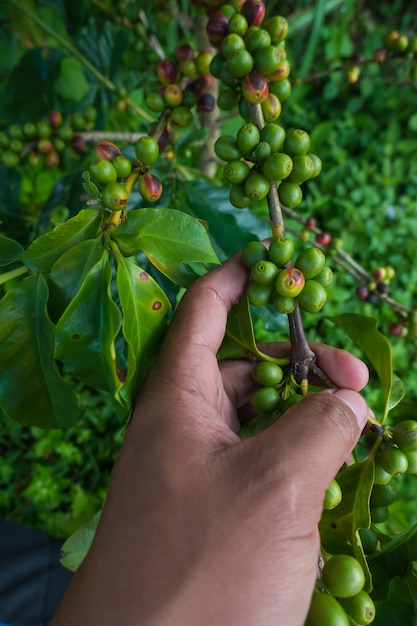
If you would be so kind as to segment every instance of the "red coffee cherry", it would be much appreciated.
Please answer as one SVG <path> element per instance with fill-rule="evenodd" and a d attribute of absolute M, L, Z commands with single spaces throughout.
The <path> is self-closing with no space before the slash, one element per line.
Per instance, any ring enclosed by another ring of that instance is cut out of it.
<path fill-rule="evenodd" d="M 162 84 L 166 85 L 175 83 L 178 79 L 178 70 L 176 64 L 173 60 L 167 59 L 163 59 L 158 63 L 156 72 L 159 80 Z"/>
<path fill-rule="evenodd" d="M 263 102 L 267 97 L 269 92 L 268 81 L 265 76 L 258 72 L 250 72 L 244 79 L 242 82 L 242 94 L 246 101 L 252 104 L 258 104 Z"/>
<path fill-rule="evenodd" d="M 117 156 L 121 154 L 120 148 L 112 142 L 107 141 L 103 141 L 98 144 L 96 148 L 95 153 L 98 158 L 107 159 L 105 160 L 111 161 Z"/>
<path fill-rule="evenodd" d="M 216 48 L 219 47 L 224 38 L 228 33 L 228 18 L 223 13 L 219 12 L 215 12 L 210 15 L 208 19 L 206 30 L 209 40 L 212 46 Z"/>
<path fill-rule="evenodd" d="M 264 18 L 265 14 L 265 6 L 264 2 L 260 2 L 257 0 L 247 0 L 243 5 L 241 9 L 241 13 L 246 19 L 249 26 L 259 26 L 262 22 Z"/>
<path fill-rule="evenodd" d="M 148 172 L 141 176 L 138 183 L 138 189 L 140 193 L 144 200 L 151 202 L 156 202 L 160 198 L 162 194 L 163 188 L 162 184 L 158 177 Z"/>

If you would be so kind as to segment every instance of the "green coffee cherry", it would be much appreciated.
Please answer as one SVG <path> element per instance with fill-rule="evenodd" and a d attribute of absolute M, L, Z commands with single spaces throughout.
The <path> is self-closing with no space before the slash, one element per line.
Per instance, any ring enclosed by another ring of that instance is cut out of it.
<path fill-rule="evenodd" d="M 306 279 L 311 279 L 318 275 L 322 270 L 325 264 L 326 257 L 322 251 L 315 247 L 310 247 L 301 251 L 294 264 L 294 265 L 302 271 Z"/>
<path fill-rule="evenodd" d="M 226 135 L 221 135 L 216 141 L 214 145 L 214 151 L 218 158 L 222 160 L 227 162 L 240 159 L 242 157 L 242 153 L 237 144 L 236 138 L 234 136 Z"/>
<path fill-rule="evenodd" d="M 388 506 L 394 502 L 395 498 L 395 493 L 391 485 L 391 484 L 382 485 L 374 484 L 371 494 L 370 503 L 371 509 L 375 507 L 383 507 Z"/>
<path fill-rule="evenodd" d="M 283 148 L 285 152 L 291 156 L 294 156 L 298 154 L 307 154 L 310 146 L 310 138 L 307 132 L 303 130 L 299 129 L 295 129 L 288 132 L 286 137 Z"/>
<path fill-rule="evenodd" d="M 126 207 L 129 195 L 127 190 L 125 186 L 121 183 L 115 182 L 111 182 L 105 186 L 102 192 L 102 201 L 105 207 L 109 208 L 113 211 L 118 211 L 122 210 Z"/>
<path fill-rule="evenodd" d="M 375 605 L 371 597 L 363 590 L 358 594 L 349 598 L 340 598 L 339 602 L 346 612 L 348 616 L 352 618 L 357 625 L 366 626 L 372 623 L 375 617 L 376 613 Z"/>
<path fill-rule="evenodd" d="M 272 93 L 268 93 L 267 97 L 262 101 L 261 106 L 263 116 L 266 122 L 271 123 L 278 119 L 281 113 L 282 109 L 281 103 L 279 99 Z"/>
<path fill-rule="evenodd" d="M 241 254 L 243 263 L 250 268 L 254 265 L 259 261 L 264 261 L 268 260 L 268 251 L 266 247 L 259 241 L 252 241 L 247 244 L 242 250 Z"/>
<path fill-rule="evenodd" d="M 346 613 L 338 601 L 331 595 L 324 593 L 314 593 L 311 602 L 305 626 L 349 626 L 349 621 Z"/>
<path fill-rule="evenodd" d="M 150 165 L 156 161 L 158 157 L 159 153 L 159 147 L 157 141 L 153 137 L 147 136 L 143 136 L 136 142 L 135 147 L 135 151 L 137 159 L 144 165 Z"/>
<path fill-rule="evenodd" d="M 252 378 L 260 385 L 264 387 L 275 387 L 281 383 L 283 378 L 283 372 L 281 368 L 276 364 L 266 361 L 260 361 L 255 367 L 252 372 Z"/>
<path fill-rule="evenodd" d="M 266 160 L 262 167 L 262 172 L 269 181 L 280 181 L 287 178 L 291 174 L 293 167 L 293 162 L 290 156 L 279 152 L 280 153 L 271 154 Z"/>
<path fill-rule="evenodd" d="M 254 65 L 254 61 L 252 55 L 246 49 L 242 49 L 237 51 L 230 55 L 227 61 L 228 66 L 233 75 L 241 79 L 252 71 Z"/>
<path fill-rule="evenodd" d="M 265 141 L 270 145 L 272 154 L 279 151 L 282 147 L 284 143 L 285 139 L 285 131 L 282 127 L 277 124 L 273 123 L 266 123 L 260 132 L 260 140 Z"/>
<path fill-rule="evenodd" d="M 274 282 L 277 277 L 278 273 L 278 268 L 275 264 L 270 261 L 261 260 L 254 264 L 251 269 L 251 279 L 257 283 L 264 285 L 270 285 Z"/>
<path fill-rule="evenodd" d="M 300 204 L 303 198 L 303 194 L 301 188 L 298 184 L 290 182 L 284 181 L 279 185 L 278 190 L 279 199 L 283 205 L 289 208 L 294 208 Z"/>
<path fill-rule="evenodd" d="M 266 177 L 261 173 L 257 171 L 250 173 L 244 184 L 244 190 L 246 195 L 252 200 L 260 200 L 266 197 L 270 189 L 270 183 Z"/>
<path fill-rule="evenodd" d="M 243 184 L 232 184 L 229 194 L 229 200 L 233 207 L 242 209 L 247 207 L 250 205 L 251 199 L 246 195 L 245 190 Z"/>
<path fill-rule="evenodd" d="M 223 169 L 223 176 L 229 183 L 234 184 L 239 184 L 244 182 L 248 177 L 250 173 L 250 168 L 246 162 L 242 160 L 232 160 L 227 163 Z"/>
<path fill-rule="evenodd" d="M 319 283 L 311 279 L 307 279 L 303 289 L 298 297 L 298 301 L 300 305 L 306 312 L 315 313 L 321 310 L 327 299 L 327 293 L 324 287 Z"/>
<path fill-rule="evenodd" d="M 324 287 L 325 287 L 329 286 L 332 282 L 333 278 L 333 272 L 329 266 L 324 266 L 322 270 L 314 277 L 314 280 L 319 283 Z"/>
<path fill-rule="evenodd" d="M 294 298 L 281 296 L 279 293 L 273 293 L 272 298 L 271 305 L 275 308 L 277 312 L 282 314 L 287 315 L 296 309 L 296 299 Z"/>
<path fill-rule="evenodd" d="M 262 387 L 256 390 L 252 395 L 250 399 L 250 403 L 252 407 L 256 414 L 269 414 L 273 412 L 278 406 L 280 402 L 280 392 L 272 387 Z"/>
<path fill-rule="evenodd" d="M 236 141 L 238 149 L 243 153 L 251 153 L 255 147 L 259 144 L 260 140 L 260 132 L 256 125 L 251 123 L 249 123 L 244 125 L 239 129 L 236 137 Z"/>
<path fill-rule="evenodd" d="M 347 554 L 340 554 L 332 557 L 325 562 L 322 571 L 322 579 L 328 590 L 335 596 L 339 598 L 348 598 L 356 595 L 363 589 L 365 582 L 365 576 L 362 567 L 356 558 Z"/>
<path fill-rule="evenodd" d="M 273 286 L 269 285 L 262 285 L 251 280 L 247 285 L 245 291 L 250 303 L 254 306 L 263 306 L 268 303 L 272 293 Z"/>
<path fill-rule="evenodd" d="M 342 492 L 339 484 L 336 479 L 332 479 L 332 480 L 326 490 L 323 505 L 324 510 L 330 510 L 335 508 L 342 500 Z"/>
<path fill-rule="evenodd" d="M 132 168 L 131 160 L 126 157 L 119 155 L 113 159 L 112 164 L 116 171 L 118 178 L 122 179 L 126 179 L 131 172 Z"/>
<path fill-rule="evenodd" d="M 305 154 L 297 154 L 292 159 L 293 163 L 293 167 L 291 172 L 288 178 L 289 181 L 301 184 L 311 178 L 313 174 L 314 170 L 314 163 L 310 156 Z"/>
<path fill-rule="evenodd" d="M 393 446 L 384 446 L 380 451 L 378 456 L 378 460 L 382 468 L 388 473 L 392 475 L 398 475 L 406 472 L 408 467 L 408 462 L 407 457 L 404 452 L 400 449 Z"/>
<path fill-rule="evenodd" d="M 394 441 L 399 447 L 405 453 L 417 451 L 417 421 L 413 420 L 404 420 L 398 424 L 393 428 L 392 435 Z"/>
<path fill-rule="evenodd" d="M 281 102 L 285 102 L 290 96 L 292 91 L 290 80 L 287 78 L 281 80 L 275 81 L 271 81 L 269 85 L 269 92 L 275 95 Z"/>
<path fill-rule="evenodd" d="M 104 159 L 98 158 L 93 161 L 90 165 L 89 170 L 90 175 L 94 181 L 100 186 L 104 186 L 108 184 L 117 180 L 117 172 L 112 162 Z"/>
<path fill-rule="evenodd" d="M 279 237 L 272 240 L 268 250 L 268 259 L 274 263 L 278 266 L 282 266 L 286 264 L 291 258 L 293 254 L 294 250 L 294 244 L 292 240 L 287 237 Z"/>

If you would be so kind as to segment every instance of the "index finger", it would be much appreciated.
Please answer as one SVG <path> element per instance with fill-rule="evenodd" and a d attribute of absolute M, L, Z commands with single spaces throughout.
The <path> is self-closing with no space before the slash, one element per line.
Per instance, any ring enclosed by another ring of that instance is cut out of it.
<path fill-rule="evenodd" d="M 241 255 L 238 253 L 213 270 L 197 280 L 187 291 L 183 297 L 175 314 L 162 349 L 163 359 L 169 359 L 170 366 L 180 363 L 189 354 L 195 353 L 195 347 L 208 348 L 210 352 L 216 355 L 224 337 L 228 313 L 244 291 L 248 278 L 248 271 L 241 260 Z"/>

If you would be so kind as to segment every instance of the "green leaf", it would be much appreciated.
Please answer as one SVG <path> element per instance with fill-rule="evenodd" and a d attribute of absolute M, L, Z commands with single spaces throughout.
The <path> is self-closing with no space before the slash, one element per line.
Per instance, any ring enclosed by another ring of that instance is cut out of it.
<path fill-rule="evenodd" d="M 60 561 L 63 566 L 73 572 L 77 571 L 77 570 L 83 561 L 89 550 L 101 515 L 101 511 L 99 511 L 83 526 L 75 531 L 64 543 L 61 549 L 60 556 Z"/>
<path fill-rule="evenodd" d="M 114 342 L 121 324 L 121 313 L 111 297 L 111 288 L 112 270 L 107 253 L 101 257 L 100 261 L 90 269 L 76 295 L 61 317 L 56 327 L 56 358 L 62 362 L 66 373 L 92 387 L 116 394 L 121 384 L 117 374 L 116 356 Z"/>
<path fill-rule="evenodd" d="M 260 359 L 283 365 L 288 364 L 289 360 L 287 357 L 279 358 L 275 358 L 260 351 L 257 346 L 255 339 L 251 315 L 250 314 L 249 302 L 247 296 L 243 296 L 239 300 L 232 308 L 229 314 L 226 329 L 226 336 L 229 341 L 232 340 L 239 346 L 245 349 L 247 352 L 259 357 Z M 230 352 L 230 342 L 227 350 Z"/>
<path fill-rule="evenodd" d="M 5 266 L 14 262 L 20 259 L 24 252 L 23 247 L 16 241 L 3 235 L 0 235 L 0 266 Z"/>
<path fill-rule="evenodd" d="M 85 75 L 83 66 L 79 60 L 72 57 L 66 57 L 61 61 L 59 77 L 55 83 L 56 91 L 65 99 L 76 102 L 80 102 L 88 92 L 90 87 Z"/>
<path fill-rule="evenodd" d="M 82 241 L 97 237 L 102 218 L 102 213 L 94 209 L 83 209 L 75 216 L 66 222 L 58 226 L 52 231 L 46 233 L 35 240 L 29 247 L 23 255 L 22 260 L 28 268 L 34 271 L 45 272 L 50 271 L 53 265 L 63 253 L 71 247 Z"/>
<path fill-rule="evenodd" d="M 352 554 L 358 559 L 364 570 L 367 579 L 366 588 L 370 589 L 370 576 L 369 571 L 358 534 L 358 528 L 369 528 L 370 522 L 369 501 L 374 479 L 374 455 L 370 453 L 368 457 L 341 470 L 336 478 L 341 488 L 343 496 L 341 503 L 332 510 L 324 510 L 319 526 L 321 542 L 324 549 L 331 554 L 345 553 Z"/>
<path fill-rule="evenodd" d="M 49 277 L 49 286 L 50 294 L 48 308 L 53 320 L 57 321 L 64 311 L 74 298 L 83 282 L 90 271 L 102 258 L 106 252 L 100 239 L 96 238 L 83 241 L 72 247 L 63 254 L 52 267 Z"/>
<path fill-rule="evenodd" d="M 151 276 L 134 262 L 121 256 L 118 261 L 117 272 L 117 284 L 120 302 L 123 314 L 122 330 L 128 346 L 128 363 L 125 382 L 120 392 L 130 407 L 134 395 L 137 391 L 139 385 L 146 375 L 167 328 L 166 316 L 171 307 L 169 300 L 162 289 Z"/>
<path fill-rule="evenodd" d="M 344 331 L 360 349 L 373 366 L 380 380 L 383 389 L 385 402 L 384 414 L 380 421 L 384 421 L 390 409 L 397 405 L 403 397 L 405 392 L 402 383 L 398 377 L 394 377 L 392 369 L 392 356 L 390 344 L 384 336 L 378 329 L 378 320 L 374 318 L 352 313 L 347 313 L 340 315 L 327 318 L 336 326 Z"/>
<path fill-rule="evenodd" d="M 187 264 L 183 263 L 179 263 L 175 264 L 158 261 L 148 254 L 149 261 L 165 276 L 174 283 L 182 287 L 187 288 L 202 274 L 199 274 L 191 267 Z"/>
<path fill-rule="evenodd" d="M 82 173 L 83 185 L 84 189 L 88 195 L 89 195 L 93 198 L 100 198 L 100 192 L 97 186 L 91 179 L 90 172 L 87 170 Z"/>
<path fill-rule="evenodd" d="M 170 264 L 198 262 L 215 263 L 219 262 L 213 248 L 206 230 L 200 221 L 180 211 L 161 208 L 145 208 L 131 211 L 127 220 L 114 229 L 111 236 L 114 240 L 127 248 L 141 249 L 157 261 Z"/>
<path fill-rule="evenodd" d="M 24 279 L 9 291 L 0 303 L 0 357 L 3 373 L 0 379 L 0 404 L 5 414 L 23 426 L 36 425 L 43 428 L 68 427 L 78 422 L 82 416 L 77 404 L 76 396 L 64 382 L 54 360 L 54 327 L 47 314 L 48 291 L 46 282 L 42 276 L 34 275 Z"/>

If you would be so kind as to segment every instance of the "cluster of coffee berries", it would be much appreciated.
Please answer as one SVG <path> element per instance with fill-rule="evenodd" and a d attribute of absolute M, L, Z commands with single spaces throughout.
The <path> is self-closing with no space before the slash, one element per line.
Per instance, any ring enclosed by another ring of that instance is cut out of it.
<path fill-rule="evenodd" d="M 390 266 L 383 267 L 381 266 L 372 271 L 372 280 L 365 284 L 359 285 L 356 290 L 356 296 L 360 299 L 370 303 L 375 303 L 378 299 L 380 297 L 388 294 L 391 280 L 395 277 L 395 270 Z"/>
<path fill-rule="evenodd" d="M 50 111 L 47 118 L 41 120 L 37 123 L 28 122 L 21 125 L 13 124 L 6 130 L 0 131 L 0 162 L 7 167 L 16 167 L 20 164 L 27 164 L 32 167 L 36 167 L 42 164 L 50 168 L 56 168 L 61 162 L 61 154 L 68 146 L 76 152 L 83 152 L 86 147 L 85 139 L 79 133 L 93 128 L 97 113 L 96 109 L 92 107 L 87 107 L 83 114 L 79 113 L 71 114 L 64 120 L 60 112 L 56 111 Z"/>
<path fill-rule="evenodd" d="M 300 184 L 319 175 L 322 165 L 320 158 L 313 154 L 309 154 L 310 140 L 308 133 L 300 129 L 294 129 L 287 132 L 279 125 L 268 121 L 260 130 L 255 124 L 248 122 L 239 128 L 236 136 L 222 135 L 215 141 L 214 148 L 217 157 L 226 162 L 223 171 L 224 178 L 231 186 L 229 197 L 231 204 L 238 208 L 245 208 L 253 201 L 264 199 L 269 192 L 271 183 L 277 184 L 280 203 L 289 208 L 294 208 L 300 204 L 303 196 Z"/>
<path fill-rule="evenodd" d="M 196 106 L 198 111 L 205 113 L 213 111 L 215 105 L 215 99 L 210 91 L 213 85 L 213 78 L 209 72 L 212 55 L 208 50 L 196 53 L 191 43 L 184 43 L 177 46 L 174 59 L 166 58 L 160 61 L 157 66 L 157 81 L 151 81 L 147 86 L 145 92 L 145 103 L 152 112 L 161 113 L 167 109 L 170 110 L 170 122 L 181 127 L 190 126 L 193 122 L 192 108 Z"/>
<path fill-rule="evenodd" d="M 238 106 L 243 119 L 249 119 L 249 104 L 260 104 L 266 121 L 274 121 L 281 115 L 281 103 L 287 99 L 292 91 L 288 77 L 290 73 L 290 65 L 286 55 L 285 42 L 288 32 L 288 23 L 283 16 L 274 16 L 264 21 L 265 11 L 265 3 L 254 0 L 247 0 L 243 2 L 226 3 L 208 16 L 207 31 L 209 40 L 218 50 L 211 63 L 211 73 L 220 80 L 222 86 L 217 102 L 220 109 L 228 110 Z"/>
<path fill-rule="evenodd" d="M 374 602 L 368 593 L 364 591 L 365 575 L 362 566 L 356 558 L 348 554 L 336 554 L 326 559 L 322 568 L 321 577 L 313 594 L 305 626 L 348 626 L 352 623 L 362 626 L 373 623 L 376 613 Z"/>
<path fill-rule="evenodd" d="M 392 30 L 385 38 L 385 47 L 388 54 L 399 55 L 403 56 L 411 60 L 411 64 L 409 70 L 409 77 L 412 82 L 417 82 L 417 37 L 410 37 L 396 30 Z"/>
<path fill-rule="evenodd" d="M 134 146 L 137 159 L 132 163 L 130 159 L 122 154 L 120 148 L 114 143 L 107 141 L 100 142 L 96 149 L 96 158 L 90 165 L 88 171 L 84 176 L 86 188 L 90 195 L 102 205 L 112 211 L 121 211 L 125 210 L 131 190 L 131 185 L 126 183 L 134 170 L 134 180 L 138 180 L 138 190 L 145 201 L 156 202 L 162 194 L 162 184 L 158 177 L 151 173 L 150 168 L 159 156 L 159 147 L 157 141 L 152 137 L 147 135 L 141 137 Z"/>
<path fill-rule="evenodd" d="M 273 239 L 268 249 L 259 241 L 249 242 L 242 251 L 242 260 L 250 270 L 250 279 L 245 290 L 250 303 L 255 306 L 262 306 L 270 302 L 279 313 L 288 314 L 295 310 L 297 301 L 303 310 L 313 313 L 320 311 L 327 299 L 326 287 L 331 283 L 333 275 L 331 268 L 325 264 L 326 259 L 324 253 L 316 247 L 309 247 L 301 251 L 294 262 L 294 266 L 289 266 L 294 250 L 294 244 L 287 236 Z"/>

